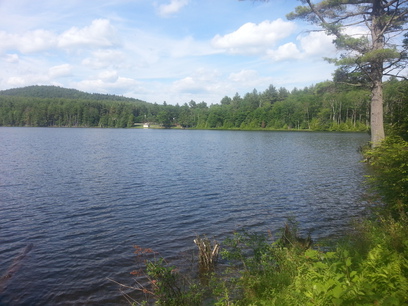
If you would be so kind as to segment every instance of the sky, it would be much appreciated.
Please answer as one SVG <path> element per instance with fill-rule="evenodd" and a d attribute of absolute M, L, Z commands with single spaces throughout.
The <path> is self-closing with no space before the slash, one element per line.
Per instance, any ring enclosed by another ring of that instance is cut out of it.
<path fill-rule="evenodd" d="M 301 3 L 295 0 L 245 1 L 229 0 L 42 0 L 0 0 L 0 90 L 33 85 L 54 85 L 94 93 L 116 94 L 143 100 L 151 103 L 181 105 L 192 100 L 209 104 L 219 103 L 224 96 L 232 97 L 237 93 L 242 96 L 256 88 L 260 93 L 271 85 L 288 89 L 303 88 L 332 78 L 335 67 L 325 61 L 322 57 L 335 57 L 336 51 L 331 39 L 324 32 L 310 31 L 314 27 L 301 21 L 288 21 L 285 16 Z"/>

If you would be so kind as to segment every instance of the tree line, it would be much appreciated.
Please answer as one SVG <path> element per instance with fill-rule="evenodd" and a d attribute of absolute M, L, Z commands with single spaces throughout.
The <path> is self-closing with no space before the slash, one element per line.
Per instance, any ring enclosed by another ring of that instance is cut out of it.
<path fill-rule="evenodd" d="M 369 109 L 370 99 L 369 89 L 344 85 L 330 81 L 326 81 L 312 86 L 290 91 L 270 85 L 266 90 L 259 92 L 255 89 L 240 97 L 238 93 L 231 97 L 225 96 L 219 103 L 208 106 L 206 102 L 198 103 L 192 100 L 182 105 L 174 105 L 149 103 L 134 99 L 111 95 L 89 94 L 74 90 L 51 86 L 32 86 L 24 88 L 8 90 L 0 92 L 0 126 L 64 127 L 104 127 L 127 128 L 133 127 L 137 123 L 155 123 L 166 128 L 177 126 L 184 128 L 220 129 L 271 130 L 281 129 L 339 131 L 364 131 L 369 129 L 370 113 Z M 403 127 L 407 113 L 407 81 L 392 79 L 384 83 L 385 119 L 387 123 Z"/>

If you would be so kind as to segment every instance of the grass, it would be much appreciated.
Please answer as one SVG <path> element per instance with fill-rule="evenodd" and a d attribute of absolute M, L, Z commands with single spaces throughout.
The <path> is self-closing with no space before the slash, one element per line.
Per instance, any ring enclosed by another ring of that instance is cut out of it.
<path fill-rule="evenodd" d="M 282 237 L 273 242 L 269 235 L 240 231 L 223 241 L 220 255 L 227 268 L 222 270 L 213 265 L 206 271 L 208 278 L 206 282 L 185 273 L 181 273 L 162 258 L 154 256 L 139 247 L 137 256 L 146 255 L 150 258 L 144 258 L 145 270 L 133 274 L 144 273 L 148 280 L 147 284 L 136 289 L 145 294 L 145 302 L 134 301 L 133 305 L 145 305 L 154 301 L 158 305 L 311 305 L 408 305 L 408 222 L 405 218 L 397 221 L 391 216 L 383 216 L 357 224 L 358 228 L 332 245 L 330 250 L 321 251 L 318 246 L 304 245 L 306 238 L 298 237 L 295 229 L 290 222 L 282 228 Z M 204 247 L 207 254 L 212 253 L 216 244 Z M 292 240 L 288 244 L 288 235 Z M 207 240 L 199 238 L 201 242 Z"/>

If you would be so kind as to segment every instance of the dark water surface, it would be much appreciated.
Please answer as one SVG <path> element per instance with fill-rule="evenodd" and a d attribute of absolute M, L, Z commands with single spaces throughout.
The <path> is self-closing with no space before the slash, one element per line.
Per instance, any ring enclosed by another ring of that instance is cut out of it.
<path fill-rule="evenodd" d="M 282 227 L 287 217 L 295 216 L 305 231 L 312 230 L 313 239 L 331 236 L 340 232 L 352 217 L 361 213 L 363 206 L 360 196 L 364 191 L 362 184 L 365 170 L 357 149 L 370 139 L 367 134 L 329 133 L 163 130 L 113 129 L 0 128 L 0 277 L 14 266 L 13 276 L 0 283 L 0 305 L 88 305 L 126 304 L 116 285 L 106 278 L 130 283 L 135 261 L 133 244 L 151 248 L 170 258 L 194 249 L 193 239 L 196 234 L 204 234 L 221 240 L 237 229 L 244 228 L 256 231 L 276 230 Z M 31 243 L 33 248 L 20 260 L 15 260 Z"/>

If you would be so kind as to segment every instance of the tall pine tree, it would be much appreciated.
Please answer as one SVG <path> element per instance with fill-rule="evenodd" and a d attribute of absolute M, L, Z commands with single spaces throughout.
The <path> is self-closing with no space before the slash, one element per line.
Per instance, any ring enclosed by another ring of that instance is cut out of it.
<path fill-rule="evenodd" d="M 370 117 L 372 146 L 377 146 L 385 138 L 383 119 L 383 77 L 391 75 L 398 76 L 406 66 L 407 54 L 407 44 L 403 37 L 407 30 L 408 0 L 325 0 L 314 3 L 309 0 L 300 0 L 304 6 L 297 6 L 295 11 L 287 15 L 288 20 L 302 19 L 319 26 L 328 34 L 334 36 L 334 43 L 338 49 L 343 51 L 340 58 L 330 60 L 341 67 L 343 72 L 359 73 L 369 82 L 371 90 L 371 108 Z M 353 36 L 353 29 L 364 27 L 365 31 Z"/>

